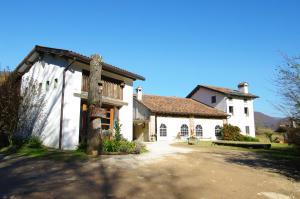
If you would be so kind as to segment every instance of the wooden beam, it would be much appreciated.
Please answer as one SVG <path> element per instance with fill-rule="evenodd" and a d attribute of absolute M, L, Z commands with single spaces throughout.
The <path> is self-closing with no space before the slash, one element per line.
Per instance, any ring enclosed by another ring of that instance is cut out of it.
<path fill-rule="evenodd" d="M 114 108 L 111 108 L 110 111 L 110 129 L 113 129 L 114 127 Z"/>

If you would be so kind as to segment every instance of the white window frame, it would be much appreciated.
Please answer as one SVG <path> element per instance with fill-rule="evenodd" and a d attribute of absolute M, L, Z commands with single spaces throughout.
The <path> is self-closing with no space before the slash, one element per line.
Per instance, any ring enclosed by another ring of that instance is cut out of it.
<path fill-rule="evenodd" d="M 221 132 L 220 134 L 221 131 L 221 127 L 222 128 L 220 125 L 216 125 L 215 128 L 215 135 L 216 137 L 220 137 L 221 136 Z"/>
<path fill-rule="evenodd" d="M 198 124 L 197 126 L 196 124 L 195 132 L 196 132 L 196 137 L 201 137 L 199 138 L 203 137 L 203 129 L 202 125 Z M 197 135 L 197 134 L 201 134 L 199 135 Z"/>
<path fill-rule="evenodd" d="M 167 137 L 167 126 L 166 125 L 162 123 L 160 126 L 160 137 Z"/>
<path fill-rule="evenodd" d="M 245 131 L 246 135 L 250 135 L 250 126 L 245 126 Z"/>
<path fill-rule="evenodd" d="M 182 124 L 180 130 L 180 136 L 183 137 L 188 137 L 189 135 L 189 130 L 188 125 L 184 124 Z"/>

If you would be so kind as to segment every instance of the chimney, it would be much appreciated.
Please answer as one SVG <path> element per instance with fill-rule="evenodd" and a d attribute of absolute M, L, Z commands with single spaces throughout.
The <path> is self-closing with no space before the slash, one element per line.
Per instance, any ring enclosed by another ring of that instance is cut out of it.
<path fill-rule="evenodd" d="M 137 94 L 137 99 L 140 101 L 142 101 L 142 94 L 143 96 L 142 91 L 142 87 L 140 86 L 138 86 L 136 90 Z"/>
<path fill-rule="evenodd" d="M 243 83 L 239 83 L 238 86 L 238 90 L 243 93 L 248 93 L 248 83 L 246 82 L 241 82 Z"/>

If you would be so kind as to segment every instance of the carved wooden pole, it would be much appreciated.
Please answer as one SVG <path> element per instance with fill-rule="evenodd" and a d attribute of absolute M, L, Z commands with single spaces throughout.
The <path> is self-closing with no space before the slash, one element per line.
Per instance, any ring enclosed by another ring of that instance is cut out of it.
<path fill-rule="evenodd" d="M 90 67 L 89 85 L 88 98 L 88 105 L 89 121 L 87 145 L 87 154 L 98 155 L 101 151 L 101 119 L 102 89 L 101 75 L 102 71 L 102 58 L 98 55 L 96 54 L 91 56 Z"/>

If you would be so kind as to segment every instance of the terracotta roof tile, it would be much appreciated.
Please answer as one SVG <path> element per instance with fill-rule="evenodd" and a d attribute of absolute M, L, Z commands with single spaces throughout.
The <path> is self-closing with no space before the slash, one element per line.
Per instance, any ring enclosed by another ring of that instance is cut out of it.
<path fill-rule="evenodd" d="M 141 103 L 142 103 L 149 109 L 153 112 L 156 113 L 160 114 L 179 115 L 183 115 L 188 116 L 186 115 L 196 116 L 207 117 L 222 118 L 226 118 L 227 114 L 224 112 L 208 106 L 204 104 L 188 98 L 170 97 L 163 96 L 149 95 L 143 95 L 143 97 Z"/>
<path fill-rule="evenodd" d="M 203 85 L 197 85 L 192 91 L 192 92 L 187 95 L 187 98 L 189 98 L 202 87 L 203 88 L 204 88 L 218 92 L 222 93 L 229 96 L 248 97 L 246 98 L 257 98 L 259 97 L 255 95 L 250 93 L 244 93 L 237 90 L 226 88 L 213 86 Z"/>

